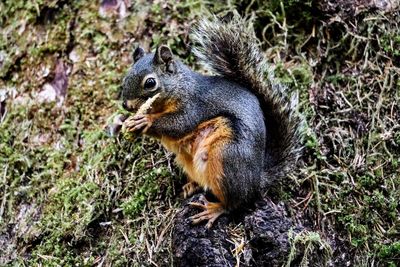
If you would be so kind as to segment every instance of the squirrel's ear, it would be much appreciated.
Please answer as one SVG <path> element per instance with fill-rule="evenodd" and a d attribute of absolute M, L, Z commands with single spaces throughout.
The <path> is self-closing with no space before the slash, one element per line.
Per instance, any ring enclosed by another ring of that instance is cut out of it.
<path fill-rule="evenodd" d="M 143 57 L 145 53 L 143 49 L 141 47 L 137 47 L 133 53 L 133 55 L 132 55 L 134 63 L 138 61 L 141 57 Z"/>
<path fill-rule="evenodd" d="M 157 47 L 156 54 L 156 58 L 158 63 L 162 63 L 166 64 L 170 62 L 173 58 L 173 55 L 171 50 L 168 46 L 164 45 L 160 45 L 162 46 Z"/>
<path fill-rule="evenodd" d="M 172 73 L 175 71 L 175 67 L 173 59 L 173 55 L 171 50 L 168 46 L 164 45 L 158 46 L 155 54 L 155 59 L 158 64 L 165 64 L 166 67 L 166 71 Z"/>

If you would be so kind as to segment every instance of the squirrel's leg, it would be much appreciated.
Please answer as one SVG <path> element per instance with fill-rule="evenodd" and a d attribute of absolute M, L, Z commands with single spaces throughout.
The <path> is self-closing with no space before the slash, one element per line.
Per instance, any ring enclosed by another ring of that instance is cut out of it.
<path fill-rule="evenodd" d="M 201 188 L 195 178 L 197 175 L 196 171 L 193 165 L 193 158 L 188 149 L 187 140 L 183 139 L 175 139 L 164 136 L 160 138 L 163 145 L 166 149 L 172 152 L 176 155 L 176 162 L 182 167 L 188 178 L 188 182 L 182 187 L 183 191 L 182 194 L 185 199 L 191 196 L 195 193 L 201 190 Z"/>
<path fill-rule="evenodd" d="M 191 205 L 205 210 L 191 217 L 192 222 L 196 224 L 207 220 L 206 228 L 210 228 L 215 221 L 223 214 L 227 212 L 226 205 L 226 195 L 224 181 L 226 178 L 224 172 L 223 156 L 226 145 L 232 141 L 232 131 L 226 118 L 222 117 L 217 117 L 204 124 L 195 141 L 195 147 L 193 155 L 193 163 L 198 174 L 197 178 L 200 185 L 210 190 L 214 196 L 218 199 L 218 202 L 210 202 L 203 198 L 201 203 L 191 203 Z"/>

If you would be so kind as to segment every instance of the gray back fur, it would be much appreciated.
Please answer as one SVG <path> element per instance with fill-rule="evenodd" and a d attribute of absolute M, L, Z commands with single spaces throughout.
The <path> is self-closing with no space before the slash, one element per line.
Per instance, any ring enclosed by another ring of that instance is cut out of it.
<path fill-rule="evenodd" d="M 303 121 L 297 111 L 298 101 L 297 93 L 289 97 L 284 86 L 279 84 L 274 77 L 273 72 L 264 55 L 258 46 L 258 42 L 251 24 L 239 16 L 235 14 L 229 22 L 221 21 L 215 16 L 211 19 L 203 19 L 193 33 L 193 39 L 195 43 L 194 52 L 206 67 L 215 73 L 240 84 L 257 96 L 264 114 L 266 128 L 265 171 L 262 186 L 266 187 L 278 178 L 282 178 L 292 170 L 301 154 L 302 146 Z"/>

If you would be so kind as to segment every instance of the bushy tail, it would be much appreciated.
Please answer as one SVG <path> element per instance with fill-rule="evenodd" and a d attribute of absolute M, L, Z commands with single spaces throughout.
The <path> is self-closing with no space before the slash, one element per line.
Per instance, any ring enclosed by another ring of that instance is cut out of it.
<path fill-rule="evenodd" d="M 258 45 L 258 40 L 250 23 L 239 16 L 235 15 L 228 21 L 222 21 L 215 17 L 211 20 L 203 19 L 193 33 L 195 45 L 194 52 L 207 68 L 216 73 L 240 84 L 252 91 L 259 99 L 265 118 L 267 133 L 265 173 L 264 186 L 269 185 L 287 174 L 295 166 L 301 150 L 302 120 L 296 110 L 298 102 L 297 94 L 290 98 L 285 91 L 285 87 L 281 85 L 275 80 L 272 70 Z"/>

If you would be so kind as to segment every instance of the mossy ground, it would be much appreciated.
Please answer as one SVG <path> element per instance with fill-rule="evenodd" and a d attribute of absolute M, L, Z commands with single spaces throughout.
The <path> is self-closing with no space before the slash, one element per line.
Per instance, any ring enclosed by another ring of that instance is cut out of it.
<path fill-rule="evenodd" d="M 105 17 L 99 15 L 100 3 L 93 1 L 32 0 L 0 2 L 0 253 L 0 265 L 21 266 L 90 266 L 102 263 L 108 266 L 147 265 L 169 265 L 172 261 L 170 238 L 173 220 L 181 201 L 179 194 L 185 177 L 173 164 L 173 157 L 153 140 L 142 138 L 133 143 L 108 137 L 103 130 L 108 118 L 119 111 L 118 94 L 122 77 L 131 63 L 131 48 L 137 43 L 151 50 L 160 42 L 168 43 L 177 55 L 190 65 L 196 67 L 194 58 L 190 53 L 190 29 L 199 17 L 236 8 L 242 14 L 253 14 L 255 28 L 270 61 L 275 66 L 278 78 L 300 94 L 301 110 L 306 117 L 308 128 L 305 143 L 306 149 L 300 174 L 290 176 L 291 187 L 284 187 L 284 197 L 295 214 L 307 218 L 321 238 L 334 241 L 333 258 L 343 256 L 353 265 L 396 265 L 400 259 L 400 123 L 400 17 L 398 11 L 391 14 L 363 13 L 346 20 L 320 15 L 313 1 L 233 1 L 213 3 L 202 1 L 138 1 L 128 6 L 125 14 L 122 5 Z M 57 80 L 56 68 L 62 62 L 68 83 L 65 101 L 60 96 L 48 104 L 39 99 L 45 85 Z M 307 245 L 307 241 L 297 237 L 296 241 Z M 240 262 L 240 253 L 234 255 Z"/>

